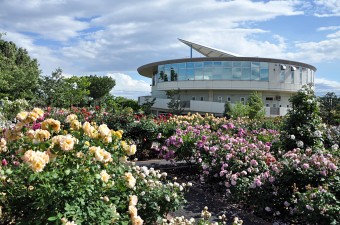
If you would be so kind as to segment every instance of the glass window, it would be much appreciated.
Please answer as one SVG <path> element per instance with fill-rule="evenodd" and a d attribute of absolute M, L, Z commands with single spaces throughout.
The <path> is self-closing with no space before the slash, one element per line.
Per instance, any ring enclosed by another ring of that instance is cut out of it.
<path fill-rule="evenodd" d="M 170 70 L 171 69 L 165 69 L 164 74 L 164 79 L 162 80 L 167 81 L 169 80 Z"/>
<path fill-rule="evenodd" d="M 260 68 L 263 69 L 269 69 L 269 63 L 265 62 L 260 62 Z"/>
<path fill-rule="evenodd" d="M 259 67 L 252 67 L 251 70 L 251 80 L 260 80 L 260 71 Z"/>
<path fill-rule="evenodd" d="M 222 78 L 222 71 L 223 73 L 222 67 L 216 67 L 218 68 L 214 68 L 213 71 L 213 78 L 211 79 L 216 80 L 221 80 Z"/>
<path fill-rule="evenodd" d="M 202 95 L 200 98 L 201 101 L 204 101 L 204 97 Z"/>
<path fill-rule="evenodd" d="M 196 97 L 194 96 L 193 95 L 191 100 L 196 100 Z"/>
<path fill-rule="evenodd" d="M 222 79 L 225 80 L 232 80 L 232 68 L 223 68 L 223 72 Z"/>
<path fill-rule="evenodd" d="M 241 62 L 237 61 L 234 61 L 232 65 L 234 66 L 232 67 L 241 67 Z"/>
<path fill-rule="evenodd" d="M 229 95 L 227 98 L 228 103 L 229 102 L 231 102 L 231 97 Z"/>
<path fill-rule="evenodd" d="M 178 77 L 178 73 L 176 72 L 177 71 L 172 68 L 170 72 L 170 80 L 173 81 L 177 81 Z"/>
<path fill-rule="evenodd" d="M 218 102 L 221 103 L 222 103 L 223 99 L 222 96 L 218 96 Z"/>
<path fill-rule="evenodd" d="M 174 64 L 172 64 L 171 67 L 172 68 L 176 70 L 177 70 L 179 65 L 176 63 Z"/>
<path fill-rule="evenodd" d="M 285 70 L 281 70 L 280 73 L 280 82 L 283 83 L 285 82 Z"/>
<path fill-rule="evenodd" d="M 243 104 L 245 104 L 245 97 L 240 97 L 240 102 Z"/>
<path fill-rule="evenodd" d="M 302 67 L 300 67 L 299 70 L 300 74 L 299 72 L 299 76 L 300 80 L 299 78 L 299 84 L 302 84 Z"/>
<path fill-rule="evenodd" d="M 194 68 L 194 63 L 192 62 L 187 62 L 186 64 L 186 68 Z"/>
<path fill-rule="evenodd" d="M 251 76 L 251 71 L 250 67 L 248 68 L 242 68 L 242 73 L 241 80 L 250 80 Z"/>
<path fill-rule="evenodd" d="M 196 68 L 202 68 L 203 66 L 203 62 L 196 62 L 194 63 L 195 67 Z M 188 66 L 188 65 L 187 64 L 187 66 Z"/>
<path fill-rule="evenodd" d="M 241 75 L 242 73 L 241 68 L 235 67 L 233 67 L 232 70 L 232 76 L 233 74 L 232 79 L 235 80 L 239 80 L 241 79 Z"/>
<path fill-rule="evenodd" d="M 251 66 L 254 67 L 259 67 L 260 66 L 260 62 L 251 62 Z"/>
<path fill-rule="evenodd" d="M 223 67 L 232 67 L 232 62 L 228 61 L 223 61 L 222 63 Z"/>
<path fill-rule="evenodd" d="M 203 80 L 203 68 L 195 68 L 195 80 Z"/>
<path fill-rule="evenodd" d="M 242 68 L 247 67 L 251 67 L 251 62 L 247 61 L 242 61 L 241 65 L 242 63 Z"/>
<path fill-rule="evenodd" d="M 170 69 L 172 65 L 170 64 L 165 64 L 164 67 L 166 69 Z"/>
<path fill-rule="evenodd" d="M 294 84 L 294 71 L 291 71 L 291 83 Z"/>
<path fill-rule="evenodd" d="M 212 67 L 213 66 L 213 62 L 209 61 L 205 62 L 204 63 L 204 67 Z"/>
<path fill-rule="evenodd" d="M 205 66 L 204 71 L 204 80 L 212 80 L 213 72 L 213 68 L 208 68 L 210 67 L 206 68 Z"/>
<path fill-rule="evenodd" d="M 222 66 L 222 62 L 220 61 L 214 61 L 213 63 L 214 67 L 221 67 Z"/>
<path fill-rule="evenodd" d="M 306 80 L 306 84 L 310 83 L 309 82 L 308 78 L 309 74 L 309 69 L 307 69 Z"/>
<path fill-rule="evenodd" d="M 186 76 L 186 80 L 194 80 L 195 78 L 195 76 L 194 69 L 187 69 L 186 73 L 187 71 Z"/>
<path fill-rule="evenodd" d="M 260 71 L 260 80 L 263 81 L 269 81 L 269 69 L 267 68 L 261 68 Z"/>
<path fill-rule="evenodd" d="M 184 63 L 178 63 L 178 68 L 186 68 L 186 64 Z"/>
<path fill-rule="evenodd" d="M 183 68 L 182 70 L 180 67 L 178 74 L 178 80 L 186 80 L 186 69 Z"/>

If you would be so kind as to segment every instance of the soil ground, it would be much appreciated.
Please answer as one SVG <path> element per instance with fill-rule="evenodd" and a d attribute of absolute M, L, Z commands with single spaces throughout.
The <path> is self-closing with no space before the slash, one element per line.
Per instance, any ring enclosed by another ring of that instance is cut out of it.
<path fill-rule="evenodd" d="M 182 209 L 173 212 L 168 215 L 173 217 L 178 216 L 183 216 L 188 219 L 193 218 L 197 220 L 201 217 L 201 212 L 206 205 L 208 207 L 208 211 L 212 213 L 211 221 L 219 221 L 218 216 L 225 214 L 227 217 L 227 224 L 232 224 L 233 218 L 238 217 L 243 220 L 243 225 L 270 225 L 274 222 L 269 222 L 262 219 L 243 209 L 242 205 L 236 204 L 232 204 L 223 194 L 216 185 L 210 185 L 207 183 L 200 183 L 193 167 L 192 169 L 183 162 L 172 164 L 164 160 L 149 160 L 147 161 L 140 161 L 136 163 L 137 165 L 151 167 L 161 170 L 163 172 L 167 172 L 169 178 L 177 177 L 177 182 L 190 182 L 194 184 L 185 195 L 187 203 Z M 284 224 L 276 222 L 275 224 Z"/>

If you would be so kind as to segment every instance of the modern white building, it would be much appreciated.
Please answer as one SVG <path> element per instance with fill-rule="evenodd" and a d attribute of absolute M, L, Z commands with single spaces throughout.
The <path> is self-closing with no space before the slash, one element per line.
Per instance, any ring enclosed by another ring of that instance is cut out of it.
<path fill-rule="evenodd" d="M 176 59 L 156 62 L 144 65 L 138 68 L 139 74 L 146 77 L 152 78 L 152 87 L 151 96 L 143 96 L 139 97 L 139 104 L 144 103 L 147 99 L 156 98 L 156 101 L 152 108 L 155 114 L 169 112 L 167 104 L 171 101 L 167 97 L 166 92 L 170 90 L 179 90 L 180 100 L 184 109 L 183 113 L 212 113 L 219 116 L 223 114 L 225 101 L 234 104 L 238 102 L 246 103 L 248 97 L 254 90 L 261 94 L 266 112 L 266 116 L 271 117 L 285 115 L 290 106 L 288 99 L 295 93 L 305 84 L 314 82 L 316 67 L 305 63 L 280 59 L 253 57 L 243 57 L 230 53 L 180 39 L 179 40 L 191 48 L 191 54 L 192 56 L 192 48 L 206 57 Z"/>

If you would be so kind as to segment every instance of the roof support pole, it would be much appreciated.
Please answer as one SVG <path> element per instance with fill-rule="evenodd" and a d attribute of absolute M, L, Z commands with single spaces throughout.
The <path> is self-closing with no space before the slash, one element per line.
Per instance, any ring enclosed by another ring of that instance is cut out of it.
<path fill-rule="evenodd" d="M 192 58 L 192 49 L 193 51 L 192 45 L 190 45 L 190 58 Z"/>

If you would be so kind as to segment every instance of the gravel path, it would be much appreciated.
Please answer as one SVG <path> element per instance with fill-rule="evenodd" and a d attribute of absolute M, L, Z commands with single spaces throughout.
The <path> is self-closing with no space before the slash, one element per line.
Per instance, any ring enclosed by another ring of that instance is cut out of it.
<path fill-rule="evenodd" d="M 183 216 L 188 219 L 191 218 L 198 220 L 204 207 L 207 206 L 208 210 L 212 214 L 211 221 L 219 221 L 217 216 L 224 214 L 228 217 L 227 224 L 232 224 L 233 217 L 238 217 L 244 221 L 242 225 L 271 225 L 272 223 L 267 222 L 241 209 L 239 205 L 231 204 L 220 192 L 216 191 L 216 187 L 209 186 L 209 184 L 202 184 L 192 177 L 193 170 L 183 162 L 177 163 L 173 165 L 164 160 L 151 160 L 147 161 L 140 161 L 135 164 L 142 166 L 152 167 L 168 173 L 168 178 L 178 177 L 178 182 L 191 182 L 194 184 L 185 195 L 187 203 L 183 208 L 170 214 L 171 217 L 179 216 Z"/>

